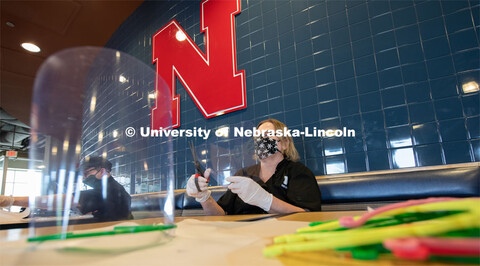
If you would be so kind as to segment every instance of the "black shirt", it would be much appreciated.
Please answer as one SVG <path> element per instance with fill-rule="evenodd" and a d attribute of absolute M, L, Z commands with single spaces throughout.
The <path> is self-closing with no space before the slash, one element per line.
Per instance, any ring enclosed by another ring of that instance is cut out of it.
<path fill-rule="evenodd" d="M 234 175 L 237 176 L 244 176 L 252 178 L 255 181 L 264 189 L 279 199 L 295 206 L 311 211 L 321 211 L 321 194 L 314 175 L 306 166 L 299 162 L 293 162 L 285 159 L 277 165 L 274 175 L 265 183 L 259 178 L 260 168 L 259 164 L 247 168 L 243 168 Z M 266 213 L 263 209 L 246 203 L 230 190 L 228 190 L 217 202 L 227 214 L 259 214 Z"/>
<path fill-rule="evenodd" d="M 81 191 L 79 201 L 78 208 L 82 214 L 92 212 L 93 216 L 98 219 L 103 221 L 110 220 L 115 220 L 132 219 L 133 217 L 131 213 L 131 198 L 122 185 L 120 185 L 111 175 L 107 180 L 106 198 L 103 197 L 102 188 L 96 188 L 89 190 Z"/>

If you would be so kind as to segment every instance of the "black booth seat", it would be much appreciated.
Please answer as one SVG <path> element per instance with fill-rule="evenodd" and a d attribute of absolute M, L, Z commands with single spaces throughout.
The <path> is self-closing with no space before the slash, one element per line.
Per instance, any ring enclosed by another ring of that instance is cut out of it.
<path fill-rule="evenodd" d="M 368 206 L 374 208 L 399 201 L 432 197 L 480 197 L 480 162 L 460 165 L 397 170 L 387 171 L 369 172 L 357 174 L 346 174 L 316 178 L 322 194 L 322 211 L 359 210 L 366 210 Z M 132 210 L 137 219 L 134 211 L 159 210 L 164 201 L 165 195 L 164 191 L 144 194 L 132 195 Z M 194 198 L 187 195 L 184 189 L 175 191 L 176 216 L 204 215 L 200 205 Z M 225 193 L 226 187 L 209 187 L 212 192 L 212 196 L 216 201 Z"/>
<path fill-rule="evenodd" d="M 322 210 L 327 211 L 352 210 L 366 210 L 367 206 L 374 207 L 378 207 L 390 203 L 413 199 L 418 199 L 432 197 L 476 197 L 480 196 L 480 164 L 476 163 L 459 167 L 439 169 L 431 169 L 415 171 L 390 171 L 389 173 L 373 172 L 364 175 L 352 176 L 341 176 L 329 178 L 316 179 L 322 194 Z"/>

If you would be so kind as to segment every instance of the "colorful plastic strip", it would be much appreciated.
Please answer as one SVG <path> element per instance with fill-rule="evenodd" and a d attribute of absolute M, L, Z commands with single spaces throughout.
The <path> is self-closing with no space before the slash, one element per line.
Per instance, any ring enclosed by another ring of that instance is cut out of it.
<path fill-rule="evenodd" d="M 411 200 L 403 202 L 387 205 L 374 210 L 369 212 L 364 215 L 359 219 L 355 220 L 354 217 L 350 216 L 341 217 L 339 220 L 341 226 L 350 228 L 362 226 L 366 221 L 375 216 L 388 211 L 401 208 L 423 204 L 438 202 L 448 201 L 453 200 L 459 200 L 456 198 L 441 197 L 443 198 L 432 198 L 417 200 Z"/>
<path fill-rule="evenodd" d="M 275 244 L 264 249 L 264 256 L 277 256 L 289 251 L 307 251 L 322 250 L 351 247 L 381 243 L 386 239 L 392 238 L 416 236 L 431 236 L 445 233 L 450 231 L 480 227 L 480 211 L 477 206 L 480 204 L 480 199 L 463 199 L 462 202 L 453 201 L 451 202 L 441 202 L 435 203 L 431 206 L 414 206 L 406 208 L 405 211 L 446 210 L 464 210 L 466 209 L 470 211 L 444 217 L 438 218 L 433 221 L 429 220 L 407 224 L 403 224 L 385 227 L 375 228 L 357 228 L 344 231 L 324 232 L 301 234 L 285 235 L 274 239 Z"/>
<path fill-rule="evenodd" d="M 409 238 L 388 239 L 383 242 L 384 247 L 392 251 L 395 256 L 401 258 L 419 260 L 427 260 L 431 255 L 442 256 L 464 256 L 480 257 L 480 238 L 448 238 L 426 237 L 407 237 Z"/>

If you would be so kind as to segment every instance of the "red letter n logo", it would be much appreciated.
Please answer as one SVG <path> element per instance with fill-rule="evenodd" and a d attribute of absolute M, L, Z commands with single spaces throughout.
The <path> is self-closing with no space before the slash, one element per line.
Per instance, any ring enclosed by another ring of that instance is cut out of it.
<path fill-rule="evenodd" d="M 244 71 L 237 71 L 236 66 L 235 27 L 234 16 L 241 11 L 240 0 L 229 1 L 221 0 L 206 0 L 201 3 L 201 29 L 205 34 L 205 54 L 200 50 L 174 19 L 153 36 L 153 63 L 156 63 L 156 74 L 163 78 L 171 90 L 172 100 L 172 122 L 173 128 L 180 127 L 180 107 L 179 96 L 175 92 L 175 77 L 179 78 L 193 100 L 205 117 L 209 118 L 246 108 L 245 78 Z M 152 110 L 152 128 L 157 129 L 166 125 L 161 125 L 160 118 L 156 116 L 157 104 Z"/>

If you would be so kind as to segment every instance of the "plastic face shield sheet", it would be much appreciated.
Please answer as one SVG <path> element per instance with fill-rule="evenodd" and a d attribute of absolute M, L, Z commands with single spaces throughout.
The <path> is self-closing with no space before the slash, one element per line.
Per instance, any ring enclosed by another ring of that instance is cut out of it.
<path fill-rule="evenodd" d="M 45 220 L 51 221 L 57 226 L 57 233 L 66 233 L 67 226 L 84 221 L 111 221 L 152 217 L 165 217 L 158 220 L 167 224 L 174 223 L 175 202 L 173 190 L 174 186 L 172 140 L 168 137 L 142 137 L 141 132 L 149 130 L 151 123 L 151 108 L 157 108 L 157 121 L 166 127 L 171 126 L 171 102 L 170 91 L 161 77 L 156 75 L 154 68 L 125 53 L 105 48 L 89 47 L 82 47 L 64 50 L 49 57 L 38 71 L 34 86 L 31 120 L 31 139 L 30 158 L 43 161 L 44 166 L 39 189 L 42 197 L 29 197 L 32 213 L 30 236 L 38 235 L 35 230 L 45 225 Z M 95 157 L 106 158 L 112 164 L 110 176 L 99 167 L 92 166 L 84 167 L 84 163 Z M 151 186 L 160 193 L 154 197 L 137 196 L 143 186 Z M 86 175 L 95 177 L 90 185 L 85 184 Z"/>
<path fill-rule="evenodd" d="M 223 186 L 226 187 L 229 183 L 226 178 L 234 175 L 243 168 L 251 166 L 258 163 L 254 148 L 253 137 L 244 131 L 252 130 L 257 126 L 252 122 L 248 121 L 235 124 L 230 124 L 220 125 L 215 128 L 206 128 L 212 131 L 209 138 L 196 137 L 180 139 L 178 141 L 184 141 L 189 143 L 182 144 L 186 147 L 193 145 L 198 163 L 203 170 L 210 168 L 212 169 L 209 180 L 209 187 Z M 194 161 L 194 156 L 191 151 L 187 149 L 186 153 L 187 167 L 187 177 L 197 172 Z M 185 187 L 187 180 L 184 180 L 185 183 L 180 183 L 181 179 L 177 179 L 177 187 Z"/>

